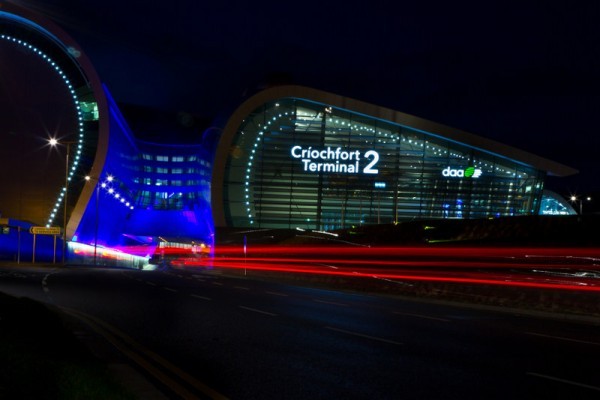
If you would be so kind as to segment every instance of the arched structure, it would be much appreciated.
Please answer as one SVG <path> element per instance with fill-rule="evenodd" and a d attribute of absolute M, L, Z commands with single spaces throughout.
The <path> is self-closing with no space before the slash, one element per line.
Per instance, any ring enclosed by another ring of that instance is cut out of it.
<path fill-rule="evenodd" d="M 35 182 L 39 189 L 34 196 L 20 197 L 3 195 L 5 204 L 4 217 L 30 220 L 35 225 L 56 225 L 62 227 L 66 212 L 66 238 L 71 241 L 94 189 L 94 184 L 81 179 L 83 175 L 92 174 L 100 175 L 108 149 L 109 135 L 108 106 L 102 85 L 89 60 L 71 37 L 53 22 L 37 14 L 9 3 L 0 2 L 0 47 L 4 54 L 2 62 L 4 68 L 12 67 L 15 74 L 20 73 L 15 54 L 25 59 L 23 63 L 33 64 L 37 62 L 44 65 L 32 67 L 37 69 L 33 74 L 39 74 L 44 69 L 57 76 L 71 100 L 71 106 L 73 121 L 66 132 L 56 130 L 32 133 L 44 146 L 44 141 L 53 138 L 58 140 L 60 154 L 52 156 L 41 153 L 30 158 L 35 162 L 46 157 L 54 157 L 64 164 L 67 148 L 70 154 L 68 166 L 43 171 L 45 182 Z M 26 176 L 17 176 L 20 170 L 10 165 L 3 165 L 4 169 L 13 169 L 13 175 L 3 178 L 7 180 L 24 180 Z M 11 131 L 11 127 L 5 127 L 5 134 L 18 136 L 26 133 Z M 29 118 L 22 108 L 14 111 L 23 119 Z M 10 199 L 21 204 L 17 213 L 15 206 L 10 205 Z M 54 187 L 43 187 L 48 180 L 52 182 Z M 35 89 L 26 95 L 36 96 Z M 57 183 L 53 176 L 61 177 Z M 43 219 L 39 218 L 42 213 L 47 216 Z M 17 149 L 7 147 L 11 152 Z M 68 190 L 64 190 L 67 182 Z M 21 152 L 20 157 L 26 156 Z"/>

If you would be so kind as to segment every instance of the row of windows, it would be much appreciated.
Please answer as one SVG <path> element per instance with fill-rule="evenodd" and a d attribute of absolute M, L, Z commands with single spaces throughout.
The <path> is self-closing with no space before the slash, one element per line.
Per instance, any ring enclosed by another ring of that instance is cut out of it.
<path fill-rule="evenodd" d="M 169 162 L 197 162 L 201 165 L 208 167 L 210 167 L 210 163 L 204 159 L 200 158 L 196 155 L 187 156 L 175 155 L 171 156 L 165 155 L 158 155 L 143 153 L 141 158 L 148 161 Z"/>
<path fill-rule="evenodd" d="M 144 178 L 140 180 L 139 178 L 135 178 L 134 181 L 136 183 L 145 185 L 150 186 L 183 186 L 194 187 L 200 185 L 206 186 L 210 183 L 205 179 L 199 180 L 178 180 L 158 179 Z"/>
<path fill-rule="evenodd" d="M 143 168 L 143 172 L 151 173 L 168 174 L 185 174 L 183 173 L 192 174 L 197 174 L 203 176 L 209 176 L 209 171 L 205 169 L 193 168 L 176 168 L 154 167 L 146 165 Z"/>

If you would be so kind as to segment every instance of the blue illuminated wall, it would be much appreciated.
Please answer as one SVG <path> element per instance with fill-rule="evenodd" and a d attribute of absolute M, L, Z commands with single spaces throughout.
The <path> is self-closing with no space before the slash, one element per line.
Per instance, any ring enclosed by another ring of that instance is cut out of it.
<path fill-rule="evenodd" d="M 109 103 L 110 132 L 109 149 L 101 174 L 90 177 L 97 185 L 73 238 L 75 242 L 119 249 L 125 252 L 142 256 L 152 256 L 159 240 L 184 243 L 197 242 L 213 244 L 213 227 L 209 204 L 211 167 L 206 153 L 200 145 L 166 145 L 144 142 L 135 139 L 107 90 L 106 92 Z"/>

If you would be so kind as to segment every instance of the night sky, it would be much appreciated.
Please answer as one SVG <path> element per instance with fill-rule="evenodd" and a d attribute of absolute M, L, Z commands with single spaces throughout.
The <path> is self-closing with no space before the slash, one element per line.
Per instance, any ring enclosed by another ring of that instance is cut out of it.
<path fill-rule="evenodd" d="M 206 121 L 240 101 L 244 96 L 269 83 L 289 83 L 305 85 L 412 114 L 511 145 L 581 170 L 579 175 L 565 179 L 548 179 L 548 187 L 564 194 L 587 194 L 600 191 L 599 135 L 596 122 L 600 109 L 600 2 L 538 1 L 433 2 L 373 1 L 214 1 L 173 0 L 166 2 L 107 0 L 91 2 L 76 0 L 36 1 L 13 1 L 30 7 L 54 20 L 79 43 L 120 105 L 140 109 L 159 110 L 175 114 L 186 112 Z"/>

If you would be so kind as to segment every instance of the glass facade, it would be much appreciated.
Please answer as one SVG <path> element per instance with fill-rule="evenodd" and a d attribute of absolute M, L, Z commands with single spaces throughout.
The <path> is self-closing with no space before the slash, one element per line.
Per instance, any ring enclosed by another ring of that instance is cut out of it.
<path fill-rule="evenodd" d="M 265 104 L 248 115 L 235 134 L 224 172 L 223 191 L 225 217 L 228 226 L 264 228 L 301 228 L 330 230 L 366 224 L 383 224 L 418 218 L 477 218 L 537 214 L 543 188 L 544 172 L 493 153 L 488 152 L 429 133 L 350 111 L 299 98 L 282 98 Z"/>
<path fill-rule="evenodd" d="M 577 215 L 577 213 L 572 206 L 566 200 L 556 193 L 548 190 L 544 190 L 541 202 L 539 214 L 542 215 Z"/>
<path fill-rule="evenodd" d="M 205 152 L 201 146 L 195 145 L 174 145 L 154 144 L 138 141 L 138 145 L 142 150 L 140 164 L 133 167 L 140 171 L 135 179 L 136 192 L 135 205 L 143 209 L 162 210 L 188 210 L 193 209 L 200 202 L 207 205 L 210 201 L 210 182 L 211 166 L 209 162 L 205 161 L 206 155 L 202 156 Z"/>

